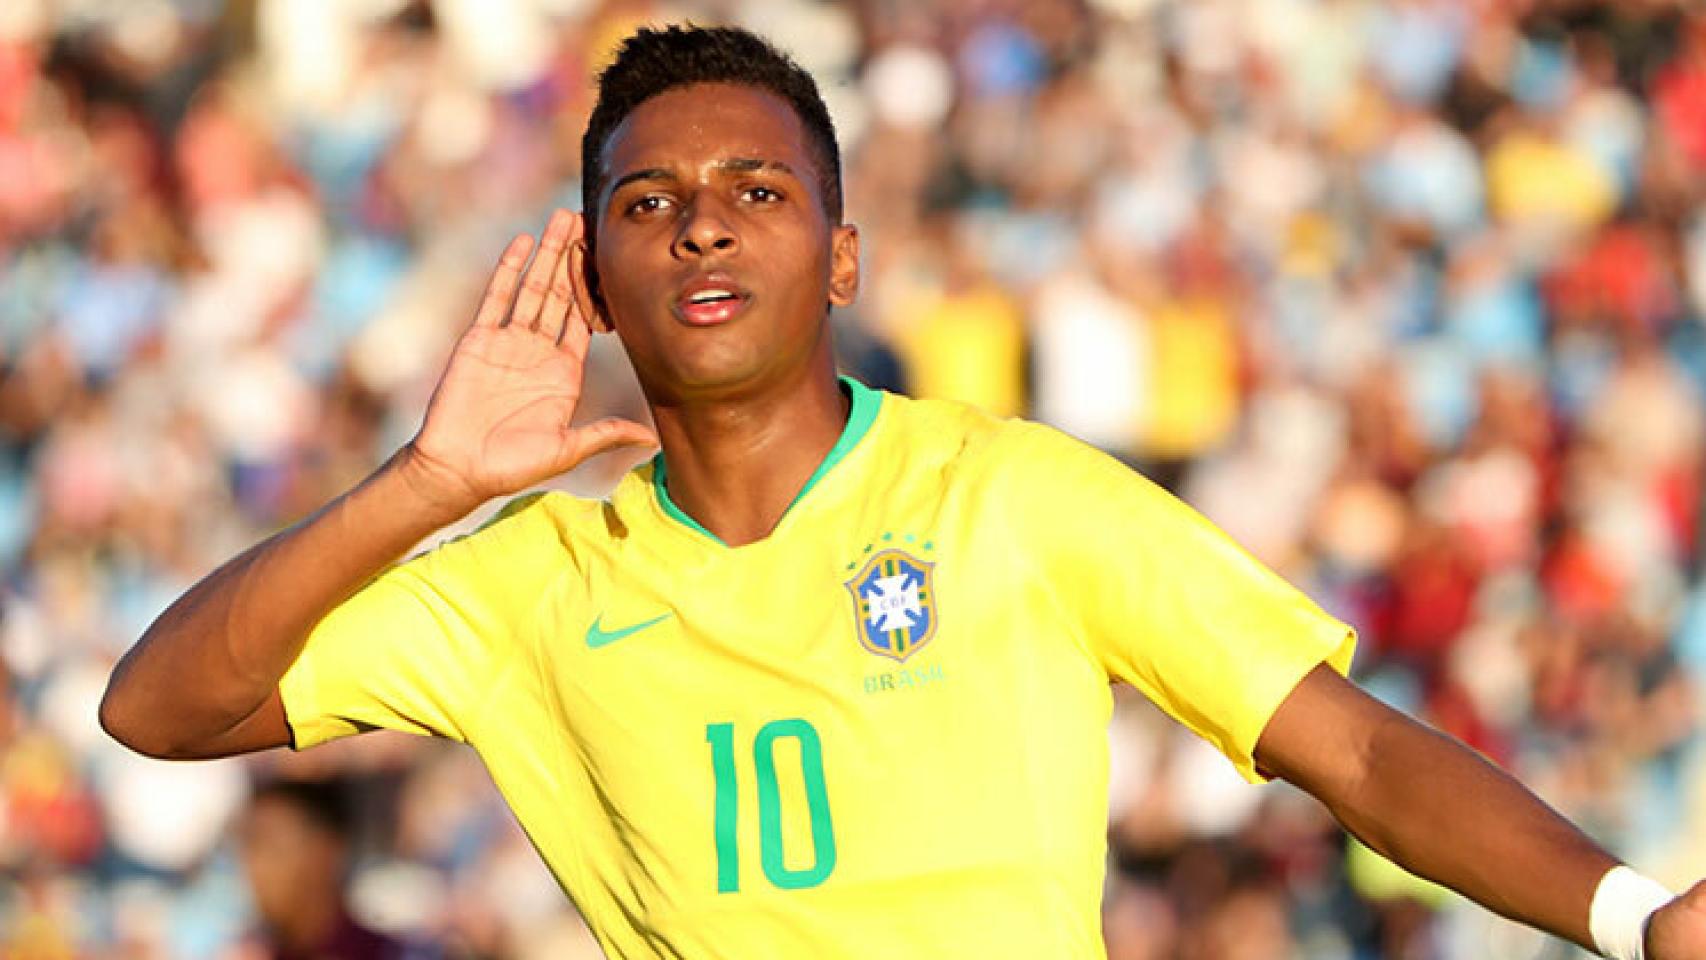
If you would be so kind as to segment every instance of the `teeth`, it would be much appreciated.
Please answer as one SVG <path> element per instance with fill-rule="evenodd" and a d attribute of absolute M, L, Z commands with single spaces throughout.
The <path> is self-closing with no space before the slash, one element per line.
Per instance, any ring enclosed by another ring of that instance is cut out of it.
<path fill-rule="evenodd" d="M 735 295 L 729 291 L 711 289 L 698 292 L 690 296 L 690 302 L 696 304 L 713 302 L 730 299 L 734 299 Z"/>

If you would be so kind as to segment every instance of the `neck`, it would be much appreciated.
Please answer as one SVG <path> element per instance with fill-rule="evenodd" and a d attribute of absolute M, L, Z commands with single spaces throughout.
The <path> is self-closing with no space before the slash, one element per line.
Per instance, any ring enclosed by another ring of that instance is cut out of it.
<path fill-rule="evenodd" d="M 653 414 L 667 467 L 667 485 L 671 501 L 727 545 L 737 546 L 761 539 L 771 532 L 841 435 L 849 414 L 849 403 L 828 363 L 786 387 L 749 396 L 653 407 Z"/>

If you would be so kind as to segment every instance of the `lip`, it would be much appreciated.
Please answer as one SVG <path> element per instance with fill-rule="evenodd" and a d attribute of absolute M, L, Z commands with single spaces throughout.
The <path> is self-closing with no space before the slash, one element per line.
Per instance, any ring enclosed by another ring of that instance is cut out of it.
<path fill-rule="evenodd" d="M 749 305 L 753 294 L 727 273 L 714 272 L 695 277 L 680 287 L 672 306 L 672 312 L 682 322 L 691 326 L 715 326 L 729 322 Z M 694 304 L 692 297 L 707 290 L 719 290 L 733 294 L 733 298 Z"/>

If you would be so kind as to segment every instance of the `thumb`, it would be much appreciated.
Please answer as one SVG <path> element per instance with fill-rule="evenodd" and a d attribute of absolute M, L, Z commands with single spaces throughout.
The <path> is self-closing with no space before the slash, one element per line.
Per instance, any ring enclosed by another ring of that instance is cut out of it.
<path fill-rule="evenodd" d="M 575 464 L 605 452 L 622 447 L 637 447 L 656 446 L 660 443 L 651 429 L 636 422 L 614 417 L 601 419 L 572 430 L 572 441 L 570 446 Z"/>

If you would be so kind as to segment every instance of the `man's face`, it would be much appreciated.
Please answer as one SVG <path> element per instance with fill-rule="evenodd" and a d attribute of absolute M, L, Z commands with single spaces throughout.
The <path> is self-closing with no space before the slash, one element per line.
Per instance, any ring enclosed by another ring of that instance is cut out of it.
<path fill-rule="evenodd" d="M 807 132 L 787 102 L 762 90 L 738 85 L 702 84 L 672 90 L 646 101 L 615 129 L 605 145 L 606 186 L 599 204 L 592 268 L 598 273 L 604 316 L 622 339 L 651 400 L 668 404 L 685 398 L 727 396 L 796 379 L 828 350 L 826 306 L 851 304 L 857 287 L 857 236 L 853 227 L 828 222 Z"/>
<path fill-rule="evenodd" d="M 243 820 L 239 837 L 243 865 L 248 876 L 257 911 L 270 928 L 290 928 L 304 916 L 318 914 L 327 900 L 336 901 L 341 895 L 345 851 L 342 841 L 288 801 L 262 796 Z"/>

